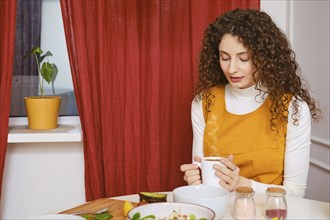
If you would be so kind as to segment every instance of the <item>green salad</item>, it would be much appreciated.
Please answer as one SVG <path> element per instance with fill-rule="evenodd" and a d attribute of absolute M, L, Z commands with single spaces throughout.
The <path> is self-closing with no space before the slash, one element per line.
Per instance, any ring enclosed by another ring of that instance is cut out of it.
<path fill-rule="evenodd" d="M 153 215 L 153 214 L 141 217 L 141 216 L 140 212 L 138 212 L 133 215 L 132 220 L 207 220 L 206 218 L 199 218 L 197 219 L 195 215 L 193 214 L 182 214 L 180 210 L 173 210 L 171 214 L 167 216 L 160 217 Z"/>

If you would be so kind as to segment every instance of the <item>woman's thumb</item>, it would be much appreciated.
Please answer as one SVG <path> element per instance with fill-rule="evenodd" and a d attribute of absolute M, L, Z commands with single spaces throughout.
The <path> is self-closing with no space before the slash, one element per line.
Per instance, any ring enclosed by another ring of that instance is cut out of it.
<path fill-rule="evenodd" d="M 201 158 L 198 156 L 194 156 L 194 160 L 195 162 L 199 162 L 200 163 L 201 162 Z"/>

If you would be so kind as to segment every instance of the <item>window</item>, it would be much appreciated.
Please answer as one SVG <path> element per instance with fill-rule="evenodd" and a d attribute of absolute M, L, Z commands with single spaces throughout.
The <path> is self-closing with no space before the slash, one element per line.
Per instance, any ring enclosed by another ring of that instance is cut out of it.
<path fill-rule="evenodd" d="M 55 81 L 55 89 L 56 95 L 61 95 L 61 103 L 60 116 L 76 116 L 78 115 L 75 97 L 74 95 L 72 79 L 64 32 L 60 4 L 59 0 L 42 0 L 41 15 L 41 24 L 40 47 L 45 51 L 49 50 L 53 53 L 53 57 L 51 57 L 51 62 L 53 62 L 57 65 L 59 72 Z M 16 72 L 13 76 L 10 117 L 21 116 L 26 116 L 24 101 L 24 96 L 38 95 L 38 79 L 37 74 L 29 75 L 31 73 L 23 73 L 21 74 Z M 30 10 L 34 13 L 38 12 L 34 7 L 26 6 L 26 2 L 30 1 L 18 0 L 18 5 L 20 4 L 23 9 L 21 12 L 26 13 L 26 10 Z M 24 48 L 24 50 L 19 51 L 15 51 L 15 56 L 24 57 L 28 51 L 32 50 L 32 45 L 31 48 Z M 46 83 L 45 90 L 45 94 L 52 95 L 51 86 Z M 24 29 L 24 25 L 16 28 L 21 28 L 25 31 L 30 31 L 29 27 Z M 36 64 L 33 61 L 31 65 Z M 32 71 L 28 70 L 24 69 L 24 71 Z M 15 66 L 16 64 L 16 58 L 15 60 Z M 28 62 L 26 59 L 24 62 Z"/>

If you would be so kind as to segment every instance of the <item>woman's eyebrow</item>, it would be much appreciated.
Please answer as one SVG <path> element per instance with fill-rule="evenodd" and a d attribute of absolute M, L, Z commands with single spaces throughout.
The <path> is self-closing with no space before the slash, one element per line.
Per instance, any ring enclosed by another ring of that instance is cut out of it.
<path fill-rule="evenodd" d="M 243 51 L 238 53 L 236 54 L 238 55 L 251 54 L 247 51 Z M 221 53 L 223 53 L 229 55 L 229 53 L 225 51 L 221 50 L 218 51 Z"/>

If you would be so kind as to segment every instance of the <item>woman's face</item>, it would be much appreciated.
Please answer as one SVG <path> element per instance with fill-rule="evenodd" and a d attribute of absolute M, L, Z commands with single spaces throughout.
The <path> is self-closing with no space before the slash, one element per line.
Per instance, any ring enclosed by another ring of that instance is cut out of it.
<path fill-rule="evenodd" d="M 234 87 L 241 89 L 247 88 L 255 84 L 253 78 L 253 74 L 256 69 L 252 62 L 251 58 L 251 54 L 245 46 L 239 41 L 237 36 L 234 36 L 230 34 L 224 34 L 219 45 L 220 63 L 221 68 L 230 84 Z"/>

